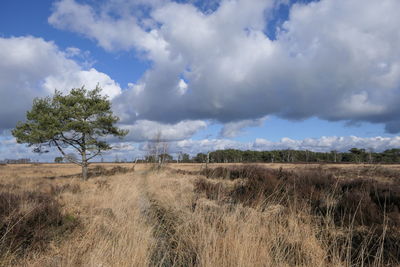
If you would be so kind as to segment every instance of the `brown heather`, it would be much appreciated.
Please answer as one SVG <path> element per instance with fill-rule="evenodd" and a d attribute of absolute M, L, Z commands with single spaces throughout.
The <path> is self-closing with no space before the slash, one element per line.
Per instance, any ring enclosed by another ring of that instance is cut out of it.
<path fill-rule="evenodd" d="M 79 167 L 67 164 L 0 165 L 0 266 L 400 266 L 400 166 L 346 165 L 306 165 L 274 164 L 262 165 L 220 164 L 205 166 L 193 164 L 171 164 L 160 170 L 144 164 L 111 164 L 94 165 L 89 173 L 90 180 L 81 182 Z"/>

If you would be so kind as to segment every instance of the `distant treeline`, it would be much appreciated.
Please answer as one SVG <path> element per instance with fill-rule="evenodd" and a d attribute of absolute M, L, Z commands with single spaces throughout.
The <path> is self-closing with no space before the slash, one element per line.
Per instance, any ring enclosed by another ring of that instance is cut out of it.
<path fill-rule="evenodd" d="M 184 162 L 188 163 L 192 162 L 203 163 L 205 162 L 216 163 L 267 162 L 272 163 L 287 163 L 322 162 L 345 163 L 400 163 L 400 149 L 390 149 L 379 153 L 365 150 L 365 149 L 352 148 L 347 152 L 329 151 L 331 152 L 314 152 L 306 150 L 285 150 L 263 151 L 257 151 L 247 150 L 245 151 L 233 149 L 217 150 L 207 154 L 203 153 L 199 153 L 195 156 L 191 157 L 187 154 L 182 154 L 178 156 L 179 162 Z"/>
<path fill-rule="evenodd" d="M 264 151 L 242 150 L 232 149 L 218 150 L 207 153 L 200 153 L 192 157 L 186 153 L 181 153 L 174 159 L 171 155 L 164 153 L 157 156 L 147 156 L 143 159 L 138 159 L 137 162 L 171 162 L 194 163 L 258 163 L 256 162 L 265 163 L 312 163 L 316 162 L 327 163 L 400 163 L 400 148 L 386 150 L 382 152 L 374 152 L 363 149 L 353 148 L 346 152 L 331 151 L 329 152 L 316 152 L 305 150 L 282 150 Z M 30 163 L 31 159 L 21 159 L 13 160 L 7 159 L 0 162 L 1 164 L 8 163 Z M 62 162 L 63 158 L 57 157 L 54 162 Z M 129 162 L 127 161 L 115 160 L 114 162 Z"/>
<path fill-rule="evenodd" d="M 0 160 L 0 164 L 22 164 L 31 163 L 31 160 L 28 158 L 24 158 L 20 159 L 10 159 Z"/>

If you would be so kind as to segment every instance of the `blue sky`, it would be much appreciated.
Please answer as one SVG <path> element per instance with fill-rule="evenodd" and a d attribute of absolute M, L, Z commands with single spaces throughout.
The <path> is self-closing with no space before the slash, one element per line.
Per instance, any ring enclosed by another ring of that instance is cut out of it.
<path fill-rule="evenodd" d="M 27 0 L 3 0 L 0 12 L 0 36 L 4 37 L 33 35 L 31 36 L 42 38 L 48 41 L 52 41 L 61 49 L 65 49 L 69 47 L 76 47 L 82 50 L 90 53 L 90 60 L 95 61 L 94 66 L 100 71 L 107 73 L 115 80 L 119 82 L 122 87 L 126 87 L 128 83 L 133 82 L 140 78 L 149 65 L 145 60 L 141 60 L 136 57 L 134 52 L 107 52 L 92 41 L 79 35 L 65 31 L 59 30 L 51 26 L 48 22 L 48 18 L 51 14 L 54 0 L 31 1 Z"/>
<path fill-rule="evenodd" d="M 262 149 L 285 148 L 303 149 L 306 138 L 324 144 L 323 150 L 342 149 L 358 145 L 368 146 L 380 150 L 398 145 L 399 120 L 400 60 L 397 48 L 400 43 L 397 14 L 392 11 L 399 7 L 399 1 L 389 0 L 383 5 L 371 0 L 276 1 L 272 0 L 247 1 L 241 0 L 178 1 L 162 0 L 112 0 L 96 1 L 67 0 L 55 1 L 3 0 L 0 9 L 0 43 L 5 59 L 0 68 L 0 72 L 7 73 L 0 82 L 2 147 L 0 151 L 0 159 L 34 155 L 24 146 L 13 143 L 9 131 L 28 109 L 33 97 L 48 95 L 56 88 L 67 91 L 80 83 L 91 85 L 99 82 L 111 98 L 116 112 L 121 118 L 121 125 L 132 131 L 125 142 L 115 142 L 118 149 L 108 155 L 142 155 L 144 144 L 157 131 L 163 132 L 165 138 L 171 142 L 171 154 L 191 143 L 187 150 L 192 153 L 218 148 L 253 148 Z M 297 141 L 296 145 L 285 143 L 286 138 Z M 17 102 L 20 95 L 25 97 L 16 105 L 9 102 Z M 257 140 L 268 141 L 263 148 Z M 357 7 L 358 19 L 352 15 Z M 331 143 L 326 143 L 325 137 L 330 137 Z M 382 21 L 380 14 L 388 18 Z M 27 68 L 31 64 L 38 69 Z M 314 150 L 322 150 L 318 144 Z M 371 9 L 377 14 L 371 16 Z"/>

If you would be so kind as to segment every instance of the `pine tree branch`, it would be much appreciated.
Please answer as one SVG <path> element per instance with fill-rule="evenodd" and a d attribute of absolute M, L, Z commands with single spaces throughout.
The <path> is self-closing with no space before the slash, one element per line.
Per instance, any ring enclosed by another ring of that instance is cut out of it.
<path fill-rule="evenodd" d="M 78 164 L 76 165 L 82 166 L 82 163 L 74 159 L 67 157 L 67 156 L 64 151 L 63 151 L 61 147 L 58 143 L 57 140 L 53 139 L 53 141 L 58 149 L 65 158 L 66 158 L 73 163 Z"/>

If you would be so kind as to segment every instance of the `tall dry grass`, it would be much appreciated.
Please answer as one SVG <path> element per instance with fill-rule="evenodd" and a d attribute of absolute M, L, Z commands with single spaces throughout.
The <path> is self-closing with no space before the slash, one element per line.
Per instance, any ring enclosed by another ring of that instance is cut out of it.
<path fill-rule="evenodd" d="M 220 198 L 225 198 L 222 194 L 211 200 L 206 197 L 193 194 L 193 188 L 186 182 L 191 178 L 174 178 L 167 174 L 149 177 L 153 196 L 161 206 L 167 207 L 170 213 L 180 217 L 179 225 L 170 230 L 175 237 L 169 239 L 185 244 L 185 249 L 179 249 L 175 252 L 177 259 L 189 258 L 191 261 L 161 262 L 160 266 L 189 266 L 193 265 L 204 266 L 305 266 L 315 265 L 322 266 L 327 264 L 327 250 L 317 237 L 319 230 L 311 221 L 311 217 L 306 212 L 302 213 L 292 210 L 287 210 L 279 204 L 271 204 L 263 212 L 261 209 L 246 207 L 240 204 L 236 205 L 223 204 L 219 203 Z M 344 262 L 338 259 L 333 259 L 331 265 L 343 266 Z M 175 188 L 175 193 L 166 190 L 163 188 Z M 167 219 L 175 221 L 178 219 L 173 216 Z M 162 224 L 168 225 L 171 223 L 162 221 Z M 168 249 L 164 253 L 169 254 Z M 192 259 L 194 254 L 196 259 Z"/>
<path fill-rule="evenodd" d="M 159 211 L 162 206 L 163 214 L 168 213 L 158 220 L 169 232 L 165 241 L 171 244 L 163 246 L 165 255 L 160 265 L 165 266 L 306 266 L 314 265 L 323 266 L 394 266 L 399 264 L 400 241 L 398 224 L 399 220 L 390 216 L 396 213 L 398 193 L 395 185 L 379 184 L 371 183 L 369 179 L 358 183 L 352 180 L 344 181 L 337 179 L 330 171 L 317 169 L 289 173 L 277 170 L 259 169 L 253 166 L 248 169 L 236 168 L 225 170 L 216 169 L 206 175 L 213 179 L 199 178 L 191 172 L 186 177 L 180 170 L 178 175 L 173 171 L 149 175 L 147 179 L 150 197 L 157 205 Z M 383 213 L 374 210 L 374 199 L 368 190 L 372 190 L 372 185 L 376 186 L 374 192 L 380 196 L 387 194 L 387 206 Z M 178 246 L 184 244 L 183 248 Z"/>
<path fill-rule="evenodd" d="M 400 248 L 398 233 L 394 230 L 398 209 L 395 189 L 398 181 L 394 172 L 377 168 L 373 169 L 375 177 L 383 175 L 384 184 L 379 184 L 380 192 L 392 200 L 376 222 L 357 219 L 368 213 L 358 213 L 364 204 L 364 196 L 369 201 L 375 201 L 369 192 L 374 184 L 343 183 L 347 178 L 361 179 L 370 172 L 326 168 L 307 170 L 291 168 L 291 174 L 283 170 L 267 170 L 259 167 L 222 169 L 200 173 L 197 166 L 184 166 L 184 171 L 178 171 L 168 167 L 163 170 L 151 170 L 151 166 L 137 165 L 133 173 L 128 164 L 123 171 L 109 172 L 113 166 L 107 165 L 108 171 L 97 169 L 98 173 L 87 182 L 81 182 L 79 178 L 48 178 L 56 175 L 55 170 L 44 166 L 34 168 L 37 172 L 30 178 L 28 169 L 24 168 L 19 175 L 11 175 L 7 165 L 0 178 L 0 183 L 5 187 L 19 186 L 19 190 L 32 190 L 51 195 L 61 206 L 61 213 L 79 220 L 79 226 L 59 240 L 49 240 L 45 249 L 31 252 L 13 260 L 9 265 L 38 266 L 363 266 L 395 266 L 399 264 L 392 252 Z M 69 169 L 64 165 L 63 176 L 71 175 L 80 170 Z M 14 165 L 12 172 L 19 173 Z M 348 205 L 355 199 L 355 205 Z M 342 209 L 345 203 L 349 209 Z M 353 194 L 359 198 L 349 198 Z"/>

